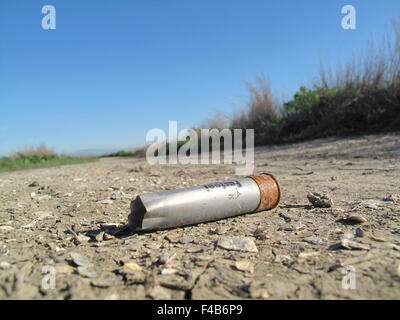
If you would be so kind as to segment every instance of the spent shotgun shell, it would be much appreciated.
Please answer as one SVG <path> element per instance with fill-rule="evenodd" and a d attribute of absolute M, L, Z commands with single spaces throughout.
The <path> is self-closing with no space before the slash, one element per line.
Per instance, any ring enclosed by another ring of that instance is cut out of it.
<path fill-rule="evenodd" d="M 131 203 L 131 212 L 129 216 L 129 228 L 133 231 L 145 231 L 191 225 L 216 220 L 248 213 L 252 213 L 272 209 L 278 205 L 280 198 L 280 189 L 277 180 L 270 174 L 264 173 L 222 182 L 216 182 L 199 186 L 188 187 L 174 190 L 150 193 L 139 195 Z"/>

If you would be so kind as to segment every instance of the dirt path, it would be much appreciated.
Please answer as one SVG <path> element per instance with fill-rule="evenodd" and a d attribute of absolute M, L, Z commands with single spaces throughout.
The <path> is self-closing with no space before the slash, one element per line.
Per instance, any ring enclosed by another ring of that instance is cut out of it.
<path fill-rule="evenodd" d="M 229 165 L 213 166 L 161 166 L 151 167 L 142 159 L 103 159 L 96 163 L 41 169 L 0 174 L 0 299 L 241 299 L 252 298 L 293 299 L 400 298 L 400 204 L 395 195 L 400 195 L 400 137 L 396 135 L 381 135 L 338 140 L 328 139 L 280 147 L 256 149 L 256 172 L 270 171 L 278 180 L 282 190 L 281 204 L 275 210 L 242 216 L 200 225 L 118 238 L 111 237 L 114 224 L 126 224 L 131 200 L 138 194 L 230 179 L 234 177 L 234 167 Z M 256 245 L 259 253 L 230 251 L 216 246 L 217 240 L 229 236 L 249 237 Z M 307 199 L 307 193 L 313 191 L 329 194 L 334 203 L 333 208 L 312 208 Z M 360 224 L 343 220 L 349 215 L 357 215 L 368 220 Z M 344 238 L 349 249 L 343 248 L 340 244 Z M 392 195 L 387 201 L 361 201 L 385 199 Z M 346 290 L 346 285 L 355 287 Z M 361 249 L 350 249 L 358 245 Z"/>

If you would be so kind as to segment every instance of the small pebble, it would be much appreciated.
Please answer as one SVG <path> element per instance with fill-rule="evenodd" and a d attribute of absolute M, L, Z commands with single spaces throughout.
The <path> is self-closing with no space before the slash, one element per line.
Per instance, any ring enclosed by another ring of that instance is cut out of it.
<path fill-rule="evenodd" d="M 115 284 L 115 279 L 113 278 L 103 278 L 101 279 L 97 279 L 93 280 L 90 282 L 92 286 L 100 288 L 107 288 Z"/>
<path fill-rule="evenodd" d="M 96 241 L 98 242 L 102 242 L 103 240 L 104 234 L 105 234 L 103 231 L 99 233 L 95 236 Z"/>
<path fill-rule="evenodd" d="M 169 254 L 163 255 L 158 258 L 158 262 L 162 264 L 166 264 L 170 262 L 176 255 L 176 253 L 173 253 Z"/>
<path fill-rule="evenodd" d="M 105 204 L 113 204 L 113 201 L 109 199 L 106 199 L 98 201 L 98 203 Z"/>
<path fill-rule="evenodd" d="M 158 250 L 161 246 L 163 244 L 159 243 L 151 243 L 149 244 L 145 244 L 144 246 L 149 249 L 156 250 Z"/>
<path fill-rule="evenodd" d="M 5 270 L 9 269 L 11 268 L 11 264 L 5 261 L 1 261 L 3 262 L 0 262 L 0 269 Z"/>
<path fill-rule="evenodd" d="M 313 252 L 303 252 L 299 253 L 298 258 L 302 259 L 306 259 L 311 257 L 319 255 L 319 252 L 315 251 Z"/>
<path fill-rule="evenodd" d="M 284 230 L 287 231 L 297 231 L 301 230 L 305 228 L 305 225 L 303 223 L 299 222 L 293 222 L 295 223 L 290 223 L 288 226 L 284 227 Z"/>
<path fill-rule="evenodd" d="M 289 261 L 291 260 L 290 256 L 286 255 L 276 255 L 274 262 L 278 263 L 279 262 L 284 262 Z"/>
<path fill-rule="evenodd" d="M 22 228 L 26 229 L 33 228 L 36 224 L 36 222 L 38 221 L 34 220 L 32 222 L 26 225 L 22 226 Z"/>
<path fill-rule="evenodd" d="M 74 253 L 74 252 L 70 254 L 72 260 L 76 266 L 81 266 L 85 267 L 93 265 L 88 261 L 88 259 L 87 258 L 78 253 Z"/>
<path fill-rule="evenodd" d="M 198 253 L 203 251 L 203 248 L 199 247 L 193 247 L 186 249 L 185 253 L 186 252 L 189 253 Z"/>
<path fill-rule="evenodd" d="M 185 244 L 189 243 L 193 241 L 194 240 L 188 237 L 183 237 L 178 241 L 182 244 Z"/>
<path fill-rule="evenodd" d="M 310 237 L 309 237 L 302 239 L 306 242 L 313 244 L 319 245 L 323 245 L 327 244 L 327 242 L 322 240 L 321 238 L 312 236 Z"/>
<path fill-rule="evenodd" d="M 345 220 L 352 223 L 359 223 L 359 224 L 367 222 L 367 219 L 359 215 L 349 215 Z"/>
<path fill-rule="evenodd" d="M 217 245 L 221 248 L 228 250 L 240 251 L 253 252 L 257 253 L 258 251 L 257 247 L 252 239 L 244 237 L 240 237 L 236 236 L 237 237 L 224 237 L 220 238 L 217 242 Z"/>
<path fill-rule="evenodd" d="M 262 240 L 270 239 L 270 235 L 269 237 L 268 232 L 265 228 L 261 227 L 258 227 L 254 233 L 254 235 L 257 239 Z"/>
<path fill-rule="evenodd" d="M 346 239 L 342 239 L 341 243 L 340 244 L 343 248 L 351 250 L 369 250 L 370 248 L 370 246 L 366 244 L 359 243 L 351 240 Z"/>
<path fill-rule="evenodd" d="M 51 196 L 49 195 L 44 195 L 39 197 L 38 196 L 37 201 L 41 202 L 40 201 L 50 200 L 51 198 Z"/>
<path fill-rule="evenodd" d="M 176 274 L 178 271 L 176 269 L 170 268 L 164 268 L 166 269 L 162 269 L 161 272 L 162 275 L 167 275 Z"/>
<path fill-rule="evenodd" d="M 399 278 L 400 276 L 400 262 L 397 267 L 396 273 Z"/>
<path fill-rule="evenodd" d="M 248 291 L 249 293 L 251 298 L 256 299 L 268 299 L 270 296 L 271 295 L 265 284 L 263 283 L 258 284 L 254 282 L 252 282 L 249 286 Z"/>
<path fill-rule="evenodd" d="M 359 202 L 359 205 L 361 205 L 367 208 L 376 209 L 378 209 L 386 204 L 386 201 L 370 199 L 368 200 L 363 200 Z"/>
<path fill-rule="evenodd" d="M 10 231 L 15 229 L 11 226 L 5 225 L 1 226 L 0 225 L 0 230 L 5 231 Z M 25 226 L 21 227 L 24 228 L 24 227 Z"/>
<path fill-rule="evenodd" d="M 333 202 L 328 196 L 324 194 L 320 194 L 316 192 L 311 192 L 313 193 L 308 193 L 307 197 L 309 201 L 314 207 L 321 208 L 329 208 L 333 206 Z"/>
<path fill-rule="evenodd" d="M 359 228 L 357 228 L 355 232 L 356 236 L 359 237 L 364 237 L 365 235 L 365 231 L 363 229 Z"/>
<path fill-rule="evenodd" d="M 80 232 L 77 236 L 79 241 L 84 242 L 88 242 L 90 239 L 91 238 L 81 233 Z"/>
<path fill-rule="evenodd" d="M 141 271 L 142 269 L 142 267 L 137 264 L 133 262 L 127 262 L 126 264 L 125 262 L 123 267 L 125 271 L 130 271 L 134 270 L 137 271 Z"/>
<path fill-rule="evenodd" d="M 254 271 L 254 266 L 252 262 L 242 260 L 240 261 L 235 262 L 235 268 L 239 271 L 253 273 Z"/>
<path fill-rule="evenodd" d="M 396 203 L 400 202 L 400 195 L 396 194 L 392 194 L 388 196 L 384 199 L 384 201 L 388 201 Z"/>
<path fill-rule="evenodd" d="M 115 236 L 111 235 L 107 233 L 104 233 L 103 238 L 103 240 L 107 241 L 110 240 L 115 239 Z"/>
<path fill-rule="evenodd" d="M 148 296 L 155 300 L 166 300 L 171 299 L 171 294 L 164 288 L 160 286 L 156 286 L 152 288 L 148 294 Z"/>
<path fill-rule="evenodd" d="M 53 217 L 52 213 L 48 211 L 38 211 L 33 214 L 39 219 L 37 220 L 42 220 L 46 218 Z"/>
<path fill-rule="evenodd" d="M 343 239 L 347 239 L 351 240 L 355 238 L 355 234 L 354 234 L 350 232 L 345 232 L 347 233 L 344 233 L 342 237 Z"/>
<path fill-rule="evenodd" d="M 77 269 L 78 274 L 84 277 L 89 278 L 93 278 L 97 276 L 97 273 L 95 271 L 87 269 L 87 268 L 80 266 Z"/>
<path fill-rule="evenodd" d="M 385 242 L 385 239 L 380 237 L 372 236 L 372 238 L 374 241 L 381 242 Z"/>

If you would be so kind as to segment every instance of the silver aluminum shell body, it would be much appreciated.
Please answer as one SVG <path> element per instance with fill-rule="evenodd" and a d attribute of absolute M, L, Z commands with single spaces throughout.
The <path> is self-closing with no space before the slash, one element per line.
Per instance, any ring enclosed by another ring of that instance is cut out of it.
<path fill-rule="evenodd" d="M 248 177 L 237 179 L 178 189 L 139 195 L 135 200 L 131 202 L 131 214 L 129 217 L 129 224 L 131 229 L 135 231 L 144 231 L 188 225 L 225 218 L 255 211 L 260 203 L 260 190 L 258 184 L 252 179 Z"/>

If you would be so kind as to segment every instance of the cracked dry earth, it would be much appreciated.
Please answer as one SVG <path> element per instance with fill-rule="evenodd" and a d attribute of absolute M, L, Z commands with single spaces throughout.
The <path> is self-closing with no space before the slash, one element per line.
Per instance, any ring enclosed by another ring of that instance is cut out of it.
<path fill-rule="evenodd" d="M 341 139 L 327 139 L 277 147 L 257 148 L 255 154 L 255 172 L 271 172 L 280 183 L 282 194 L 281 202 L 276 209 L 193 226 L 140 234 L 113 235 L 117 227 L 126 223 L 131 202 L 138 194 L 226 180 L 234 178 L 234 165 L 162 166 L 149 166 L 144 159 L 109 158 L 93 163 L 5 173 L 0 174 L 0 299 L 360 299 L 400 299 L 400 206 L 398 197 L 400 176 L 400 139 L 396 134 Z M 329 209 L 312 206 L 307 197 L 310 192 L 325 194 L 334 203 Z M 250 251 L 236 251 L 218 244 L 230 242 L 228 237 L 236 237 Z"/>

